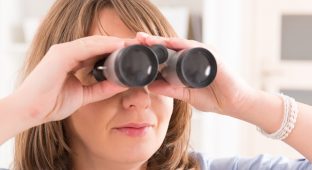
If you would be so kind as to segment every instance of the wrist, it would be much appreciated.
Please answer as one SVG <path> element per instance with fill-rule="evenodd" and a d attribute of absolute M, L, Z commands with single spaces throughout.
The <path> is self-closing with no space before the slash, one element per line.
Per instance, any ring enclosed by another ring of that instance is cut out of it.
<path fill-rule="evenodd" d="M 36 108 L 36 104 L 34 100 L 31 99 L 31 97 L 29 97 L 29 94 L 24 94 L 22 90 L 16 90 L 13 94 L 8 97 L 8 101 L 13 108 L 12 109 L 12 114 L 18 118 L 21 119 L 23 125 L 28 128 L 36 126 L 42 124 L 39 122 L 41 122 L 38 109 Z"/>
<path fill-rule="evenodd" d="M 0 122 L 1 126 L 0 131 L 0 144 L 4 142 L 10 138 L 27 129 L 37 125 L 36 121 L 32 120 L 28 114 L 30 109 L 24 101 L 22 101 L 20 96 L 15 93 L 5 98 L 0 100 L 0 118 L 1 116 Z"/>
<path fill-rule="evenodd" d="M 279 129 L 283 120 L 284 111 L 283 102 L 282 98 L 278 95 L 276 95 L 265 92 L 258 90 L 254 90 L 249 96 L 249 97 L 241 108 L 242 108 L 239 113 L 234 116 L 237 118 L 245 121 L 257 126 L 262 129 L 268 133 L 272 133 Z"/>
<path fill-rule="evenodd" d="M 292 131 L 294 129 L 298 113 L 298 106 L 295 100 L 292 98 L 291 97 L 280 94 L 279 96 L 282 98 L 283 102 L 283 120 L 281 124 L 279 129 L 273 133 L 268 133 L 266 132 L 262 129 L 258 127 L 257 129 L 264 135 L 270 138 L 274 139 L 283 140 L 289 136 L 289 135 Z"/>

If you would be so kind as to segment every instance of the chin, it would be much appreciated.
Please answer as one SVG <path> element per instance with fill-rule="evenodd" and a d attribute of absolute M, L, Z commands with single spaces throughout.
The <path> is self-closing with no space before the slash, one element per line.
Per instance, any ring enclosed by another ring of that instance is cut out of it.
<path fill-rule="evenodd" d="M 145 162 L 152 157 L 153 154 L 158 150 L 161 145 L 163 141 L 162 138 L 157 138 L 150 134 L 143 137 L 132 137 L 121 135 L 123 136 L 111 136 L 109 143 L 106 143 L 106 148 L 105 150 L 114 155 L 115 159 L 125 162 Z"/>
<path fill-rule="evenodd" d="M 158 146 L 156 149 L 155 145 L 143 146 L 139 146 L 137 145 L 130 148 L 125 148 L 123 152 L 122 150 L 120 153 L 120 158 L 126 162 L 130 163 L 131 162 L 145 162 L 152 157 L 152 155 L 158 150 Z"/>

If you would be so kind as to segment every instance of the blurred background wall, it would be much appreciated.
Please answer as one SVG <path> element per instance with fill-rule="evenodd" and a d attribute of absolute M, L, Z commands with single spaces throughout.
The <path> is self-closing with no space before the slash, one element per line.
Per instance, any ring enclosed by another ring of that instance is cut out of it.
<path fill-rule="evenodd" d="M 229 67 L 255 88 L 264 90 L 274 93 L 282 92 L 294 97 L 299 101 L 312 104 L 312 80 L 311 76 L 312 70 L 312 0 L 299 0 L 295 1 L 287 0 L 194 0 L 152 0 L 170 21 L 181 37 L 192 39 L 213 45 L 218 49 L 227 65 Z M 292 158 L 297 158 L 302 156 L 282 142 L 270 140 L 260 135 L 252 125 L 230 118 L 212 113 L 204 113 L 194 110 L 193 119 L 191 145 L 195 150 L 204 152 L 213 157 L 226 157 L 238 155 L 251 157 L 262 153 L 274 155 L 282 155 Z M 36 28 L 54 0 L 12 0 L 8 1 L 0 0 L 0 97 L 4 97 L 12 92 L 16 78 Z M 0 146 L 0 167 L 8 167 L 12 159 L 13 146 L 14 138 Z"/>

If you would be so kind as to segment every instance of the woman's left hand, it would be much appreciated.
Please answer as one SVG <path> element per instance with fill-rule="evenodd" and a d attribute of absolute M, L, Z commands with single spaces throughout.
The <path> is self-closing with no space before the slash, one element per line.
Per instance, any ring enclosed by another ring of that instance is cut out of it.
<path fill-rule="evenodd" d="M 144 33 L 138 33 L 137 38 L 142 44 L 146 45 L 161 44 L 168 48 L 178 50 L 196 47 L 205 47 L 216 57 L 218 70 L 215 80 L 207 87 L 198 89 L 194 89 L 183 87 L 175 87 L 163 80 L 157 80 L 149 86 L 149 90 L 154 93 L 167 96 L 185 101 L 189 103 L 197 109 L 206 112 L 216 112 L 240 119 L 255 125 L 261 128 L 268 133 L 276 132 L 280 128 L 284 114 L 283 108 L 284 110 L 283 100 L 278 96 L 254 89 L 247 85 L 228 69 L 214 49 L 201 43 L 194 41 L 177 38 L 166 38 L 151 36 Z M 312 159 L 312 150 L 310 146 L 312 137 L 311 133 L 306 133 L 307 129 L 311 129 L 312 107 L 310 106 L 298 103 L 298 107 L 299 111 L 295 127 L 289 136 L 284 141 L 302 154 L 311 161 Z"/>
<path fill-rule="evenodd" d="M 217 74 L 215 79 L 208 87 L 202 88 L 196 88 L 176 87 L 171 85 L 167 82 L 163 80 L 157 80 L 148 86 L 151 92 L 163 95 L 182 100 L 190 104 L 197 109 L 201 111 L 208 112 L 217 112 L 223 114 L 235 116 L 234 114 L 240 113 L 243 109 L 247 109 L 248 105 L 255 91 L 244 83 L 239 78 L 229 71 L 227 67 L 223 64 L 216 51 L 212 48 L 201 43 L 191 40 L 187 40 L 179 38 L 168 38 L 153 36 L 143 33 L 138 33 L 136 38 L 138 39 L 141 44 L 149 46 L 156 44 L 161 44 L 165 46 L 170 49 L 179 50 L 190 48 L 198 47 L 202 47 L 208 49 L 215 57 L 217 61 Z"/>

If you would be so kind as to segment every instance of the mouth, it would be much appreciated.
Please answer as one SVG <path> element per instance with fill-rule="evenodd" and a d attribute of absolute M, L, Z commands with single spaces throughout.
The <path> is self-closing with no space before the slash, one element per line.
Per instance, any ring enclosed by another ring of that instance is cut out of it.
<path fill-rule="evenodd" d="M 114 128 L 113 129 L 120 133 L 130 137 L 142 137 L 146 135 L 147 133 L 153 126 L 152 124 L 144 123 L 131 123 L 127 124 Z"/>

